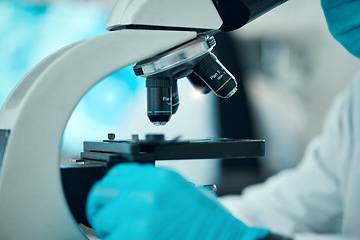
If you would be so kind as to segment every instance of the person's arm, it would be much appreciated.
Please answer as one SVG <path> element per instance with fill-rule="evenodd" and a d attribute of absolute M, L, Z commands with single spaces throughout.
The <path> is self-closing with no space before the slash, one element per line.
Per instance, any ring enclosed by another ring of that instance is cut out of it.
<path fill-rule="evenodd" d="M 242 196 L 229 196 L 221 198 L 220 202 L 235 216 L 243 220 L 247 225 L 262 227 L 287 235 L 304 232 L 321 233 L 342 233 L 342 219 L 343 207 L 342 196 L 345 183 L 342 177 L 346 174 L 348 164 L 351 159 L 351 150 L 353 146 L 352 115 L 359 111 L 354 112 L 355 96 L 359 93 L 360 79 L 353 83 L 347 92 L 337 98 L 328 114 L 322 135 L 314 139 L 309 145 L 302 161 L 296 168 L 284 171 L 268 179 L 265 183 L 251 187 L 245 190 Z"/>
<path fill-rule="evenodd" d="M 344 189 L 346 184 L 343 176 L 349 175 L 349 161 L 351 161 L 351 154 L 355 144 L 354 131 L 357 124 L 354 120 L 359 112 L 357 106 L 359 101 L 355 96 L 359 95 L 360 83 L 360 79 L 353 83 L 347 93 L 335 102 L 329 115 L 322 135 L 311 142 L 302 162 L 297 168 L 283 172 L 268 180 L 265 184 L 250 188 L 242 197 L 234 196 L 224 197 L 221 201 L 234 215 L 251 225 L 266 227 L 290 235 L 296 232 L 318 232 L 337 233 L 341 232 L 343 204 L 340 196 L 344 193 Z M 320 0 L 331 33 L 349 52 L 360 58 L 360 1 L 334 0 Z"/>

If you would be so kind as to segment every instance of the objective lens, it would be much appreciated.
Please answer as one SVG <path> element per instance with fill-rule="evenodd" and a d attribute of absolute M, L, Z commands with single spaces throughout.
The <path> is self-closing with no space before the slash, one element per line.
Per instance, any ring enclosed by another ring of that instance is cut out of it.
<path fill-rule="evenodd" d="M 237 90 L 237 83 L 235 79 L 231 73 L 224 67 L 214 54 L 208 53 L 195 67 L 193 70 L 208 86 L 212 90 L 213 90 L 216 95 L 223 98 L 230 98 Z"/>
<path fill-rule="evenodd" d="M 203 80 L 193 72 L 192 73 L 187 76 L 187 77 L 189 81 L 195 89 L 204 94 L 206 94 L 210 92 L 211 90 Z"/>
<path fill-rule="evenodd" d="M 153 124 L 157 126 L 162 126 L 166 124 L 170 120 L 172 113 L 172 96 L 173 80 L 170 78 L 162 77 L 156 78 L 158 77 L 150 77 L 146 79 L 147 95 L 147 113 L 148 117 Z"/>

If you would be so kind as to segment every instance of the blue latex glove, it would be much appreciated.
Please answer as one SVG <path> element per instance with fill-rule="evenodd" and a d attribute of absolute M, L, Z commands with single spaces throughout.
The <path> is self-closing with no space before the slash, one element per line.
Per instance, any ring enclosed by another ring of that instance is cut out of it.
<path fill-rule="evenodd" d="M 182 239 L 193 240 L 203 239 L 210 240 L 229 239 L 234 240 L 241 239 L 248 240 L 263 239 L 269 234 L 268 230 L 247 227 L 223 208 L 217 201 L 215 196 L 210 190 L 203 188 L 197 188 L 173 171 L 157 168 L 152 165 L 141 165 L 133 163 L 120 164 L 111 169 L 103 179 L 96 183 L 89 194 L 87 202 L 87 217 L 99 238 L 108 240 L 131 239 L 154 239 L 159 240 Z"/>
<path fill-rule="evenodd" d="M 356 56 L 360 58 L 360 0 L 321 0 L 322 8 L 323 8 L 328 25 L 330 31 L 334 38 L 340 42 L 349 52 Z"/>

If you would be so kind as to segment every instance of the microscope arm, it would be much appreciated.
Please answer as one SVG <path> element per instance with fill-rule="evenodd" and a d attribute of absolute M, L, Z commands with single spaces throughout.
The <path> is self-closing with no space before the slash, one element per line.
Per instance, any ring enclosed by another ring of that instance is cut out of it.
<path fill-rule="evenodd" d="M 138 61 L 143 60 L 196 37 L 196 32 L 157 31 L 135 30 L 122 30 L 83 40 L 65 47 L 50 56 L 35 67 L 29 74 L 24 77 L 9 97 L 0 112 L 0 131 L 7 132 L 6 146 L 2 161 L 0 155 L 0 216 L 7 216 L 0 218 L 0 239 L 86 239 L 85 235 L 78 228 L 65 200 L 61 182 L 59 166 L 59 154 L 63 132 L 67 122 L 73 110 L 84 94 L 98 82 L 108 75 L 120 69 Z"/>

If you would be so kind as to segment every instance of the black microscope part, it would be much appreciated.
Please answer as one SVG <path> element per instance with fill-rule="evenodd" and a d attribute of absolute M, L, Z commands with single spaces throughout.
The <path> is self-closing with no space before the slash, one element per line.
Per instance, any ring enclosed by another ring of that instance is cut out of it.
<path fill-rule="evenodd" d="M 177 111 L 180 104 L 178 88 L 177 80 L 173 80 L 172 93 L 172 114 L 175 114 Z"/>
<path fill-rule="evenodd" d="M 200 77 L 217 96 L 224 98 L 228 98 L 232 96 L 236 92 L 237 88 L 237 83 L 235 79 L 229 71 L 222 65 L 214 54 L 209 53 L 193 68 L 196 75 Z"/>
<path fill-rule="evenodd" d="M 147 134 L 145 137 L 145 141 L 149 143 L 153 143 L 156 144 L 165 142 L 165 138 L 164 134 Z"/>
<path fill-rule="evenodd" d="M 242 27 L 249 22 L 264 14 L 274 8 L 286 2 L 288 0 L 212 0 L 223 22 L 222 26 L 219 28 L 223 31 L 232 31 Z"/>
<path fill-rule="evenodd" d="M 248 7 L 242 2 L 244 1 L 236 0 L 213 0 L 215 6 L 223 22 L 223 23 L 220 29 L 223 31 L 227 32 L 228 31 L 232 31 L 242 27 L 243 26 L 249 21 L 250 17 L 250 11 Z"/>
<path fill-rule="evenodd" d="M 204 94 L 207 94 L 212 91 L 211 90 L 203 80 L 193 72 L 187 76 L 187 78 L 193 87 L 200 92 Z"/>
<path fill-rule="evenodd" d="M 108 133 L 108 140 L 111 140 L 109 141 L 114 140 L 115 140 L 115 133 Z"/>
<path fill-rule="evenodd" d="M 220 158 L 225 159 L 234 158 L 238 159 L 247 158 L 261 157 L 265 155 L 265 141 L 261 140 L 227 139 L 216 139 L 190 140 L 166 140 L 162 134 L 157 135 L 148 135 L 145 140 L 131 141 L 124 140 L 120 141 L 105 140 L 102 142 L 84 142 L 84 150 L 81 154 L 81 158 L 87 163 L 101 163 L 110 167 L 118 163 L 127 162 L 150 163 L 155 163 L 155 161 L 168 160 L 206 159 L 213 159 Z"/>
<path fill-rule="evenodd" d="M 4 155 L 7 142 L 8 139 L 10 134 L 10 130 L 2 130 L 1 128 L 0 133 L 0 170 L 1 168 L 2 160 Z"/>
<path fill-rule="evenodd" d="M 293 238 L 288 237 L 273 233 L 271 233 L 265 237 L 265 240 L 293 240 Z"/>
<path fill-rule="evenodd" d="M 156 125 L 162 126 L 166 124 L 170 119 L 172 115 L 172 111 L 173 107 L 172 103 L 173 93 L 173 85 L 174 87 L 173 79 L 165 77 L 149 77 L 146 79 L 147 95 L 147 114 L 150 121 Z"/>

